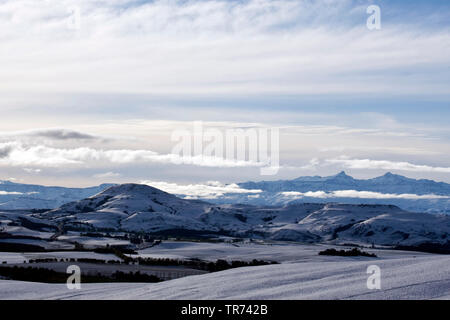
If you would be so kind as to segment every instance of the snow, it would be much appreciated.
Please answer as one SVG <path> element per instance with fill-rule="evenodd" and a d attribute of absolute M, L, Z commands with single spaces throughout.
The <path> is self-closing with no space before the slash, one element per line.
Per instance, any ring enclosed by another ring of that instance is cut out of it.
<path fill-rule="evenodd" d="M 4 227 L 3 232 L 7 232 L 8 234 L 20 236 L 34 237 L 44 239 L 48 239 L 55 233 L 49 232 L 42 232 L 34 230 L 31 230 L 27 228 L 19 226 L 8 226 Z"/>
<path fill-rule="evenodd" d="M 198 242 L 176 241 L 164 241 L 159 245 L 137 251 L 138 255 L 129 255 L 133 257 L 169 258 L 176 259 L 192 259 L 196 258 L 211 261 L 222 259 L 229 261 L 235 260 L 246 261 L 250 261 L 254 259 L 269 261 L 276 261 L 282 263 L 305 262 L 316 262 L 329 261 L 334 259 L 327 256 L 318 256 L 319 252 L 329 248 L 335 248 L 336 246 L 321 244 L 309 244 L 311 245 L 277 242 L 247 243 L 218 243 Z M 376 253 L 378 257 L 385 259 L 397 259 L 416 256 L 427 256 L 430 254 L 417 252 L 409 252 L 384 249 L 385 250 L 364 248 L 363 250 L 372 253 Z M 338 248 L 348 250 L 352 248 L 348 246 L 341 246 Z"/>
<path fill-rule="evenodd" d="M 419 180 L 407 178 L 402 176 L 389 173 L 379 177 L 365 180 L 353 178 L 342 171 L 337 175 L 326 177 L 301 177 L 291 180 L 248 182 L 236 184 L 238 188 L 253 190 L 262 190 L 261 194 L 255 195 L 248 193 L 226 193 L 213 199 L 209 198 L 203 199 L 220 203 L 244 203 L 256 205 L 283 205 L 295 200 L 295 197 L 286 197 L 286 193 L 297 194 L 303 194 L 299 201 L 324 203 L 325 202 L 339 202 L 352 204 L 364 202 L 370 204 L 394 204 L 405 210 L 438 213 L 450 213 L 450 184 L 423 179 Z M 45 186 L 21 184 L 4 181 L 0 186 L 0 209 L 34 209 L 57 208 L 67 203 L 90 197 L 112 186 L 112 184 L 104 184 L 96 187 L 82 188 L 49 187 Z M 338 191 L 342 193 L 339 197 L 322 199 L 306 195 L 323 194 L 331 194 Z M 341 197 L 343 193 L 349 193 L 354 190 L 358 196 Z M 380 199 L 373 196 L 377 194 L 392 195 L 387 199 Z M 409 195 L 414 199 L 402 198 L 404 194 Z M 186 194 L 178 194 L 184 198 Z"/>
<path fill-rule="evenodd" d="M 111 230 L 153 233 L 168 230 L 189 230 L 207 234 L 221 231 L 237 237 L 248 237 L 308 243 L 316 243 L 322 241 L 374 243 L 380 245 L 415 245 L 425 242 L 446 243 L 450 234 L 450 216 L 406 212 L 395 206 L 389 205 L 363 205 L 331 203 L 324 204 L 312 203 L 297 203 L 276 207 L 262 207 L 243 205 L 215 205 L 204 202 L 182 199 L 147 185 L 125 184 L 112 187 L 90 198 L 66 204 L 59 208 L 33 216 L 54 225 L 62 223 L 71 227 L 88 226 L 95 228 L 107 228 Z"/>
<path fill-rule="evenodd" d="M 437 255 L 413 256 L 394 259 L 353 258 L 331 257 L 333 261 L 287 263 L 276 265 L 232 269 L 221 272 L 186 277 L 154 284 L 82 284 L 82 290 L 68 290 L 64 284 L 43 284 L 4 280 L 0 280 L 0 299 L 172 299 L 342 299 L 448 299 L 450 295 L 450 257 Z M 381 290 L 371 290 L 367 288 L 367 267 L 375 264 L 381 268 Z"/>
<path fill-rule="evenodd" d="M 221 197 L 209 200 L 218 203 L 243 203 L 255 205 L 280 205 L 289 203 L 293 201 L 324 203 L 329 202 L 338 202 L 350 204 L 364 203 L 371 204 L 392 204 L 400 207 L 405 210 L 435 213 L 450 213 L 450 184 L 423 179 L 417 180 L 394 174 L 388 172 L 384 175 L 373 179 L 355 179 L 343 172 L 336 175 L 327 177 L 316 176 L 312 177 L 301 177 L 291 180 L 268 181 L 239 183 L 238 186 L 244 189 L 258 189 L 262 191 L 257 198 L 251 197 L 246 194 L 225 194 Z M 327 194 L 329 197 L 319 198 Z M 337 193 L 335 197 L 330 196 Z"/>
<path fill-rule="evenodd" d="M 34 185 L 15 183 L 7 181 L 3 181 L 0 185 L 0 209 L 6 209 L 10 210 L 15 209 L 46 209 L 58 207 L 66 203 L 82 199 L 94 195 L 113 185 L 111 184 L 103 184 L 98 186 L 85 188 L 69 188 L 49 186 Z"/>
<path fill-rule="evenodd" d="M 87 246 L 126 245 L 128 241 L 104 237 L 87 237 L 73 232 L 58 236 L 56 241 L 45 241 L 62 223 L 67 227 L 93 227 L 109 228 L 111 232 L 137 231 L 154 232 L 172 229 L 190 230 L 206 234 L 226 230 L 230 238 L 223 238 L 226 242 L 186 242 L 164 241 L 159 245 L 138 251 L 138 255 L 144 257 L 166 257 L 184 259 L 225 260 L 276 260 L 282 264 L 234 269 L 221 272 L 187 277 L 155 284 L 82 284 L 82 291 L 69 291 L 64 284 L 45 284 L 0 280 L 0 299 L 448 299 L 450 295 L 450 256 L 376 249 L 363 249 L 377 254 L 379 258 L 318 256 L 318 252 L 337 244 L 347 243 L 372 244 L 391 246 L 396 244 L 411 245 L 427 242 L 448 243 L 450 232 L 450 216 L 408 212 L 391 205 L 363 205 L 331 203 L 296 203 L 275 207 L 253 206 L 238 204 L 217 205 L 199 201 L 186 200 L 145 185 L 126 184 L 112 187 L 86 199 L 68 203 L 56 209 L 41 213 L 18 211 L 0 212 L 0 229 L 4 238 L 0 241 L 35 244 L 51 249 L 72 248 L 75 241 Z M 29 259 L 40 257 L 75 258 L 85 257 L 107 260 L 105 255 L 76 252 L 53 252 L 49 253 L 0 253 L 0 261 L 17 264 Z M 382 271 L 382 290 L 369 290 L 366 285 L 368 276 L 366 270 L 369 265 L 378 265 Z M 333 183 L 356 184 L 353 178 L 341 174 L 332 178 Z M 35 236 L 44 239 L 8 239 L 8 232 L 18 235 Z M 299 182 L 329 183 L 331 179 L 312 177 Z M 385 180 L 404 182 L 403 178 L 389 175 L 374 182 L 379 184 Z M 248 240 L 231 243 L 232 238 L 243 238 Z M 283 242 L 279 240 L 295 241 L 300 243 Z"/>
<path fill-rule="evenodd" d="M 63 251 L 59 252 L 55 252 L 23 253 L 18 253 L 0 252 L 0 263 L 5 261 L 9 264 L 17 264 L 22 263 L 26 261 L 37 259 L 43 259 L 47 258 L 54 259 L 87 258 L 94 259 L 109 261 L 112 260 L 117 261 L 121 259 L 116 256 L 112 254 L 103 254 L 92 252 L 81 252 L 75 251 L 65 252 Z"/>
<path fill-rule="evenodd" d="M 5 243 L 14 243 L 27 244 L 32 245 L 39 246 L 48 250 L 69 250 L 74 248 L 74 245 L 60 241 L 50 241 L 34 239 L 0 239 L 0 242 Z"/>
<path fill-rule="evenodd" d="M 104 237 L 91 237 L 72 235 L 64 235 L 58 237 L 58 240 L 66 242 L 73 243 L 77 242 L 87 248 L 104 247 L 108 245 L 113 246 L 113 245 L 118 246 L 130 245 L 130 242 L 126 240 L 122 240 Z"/>

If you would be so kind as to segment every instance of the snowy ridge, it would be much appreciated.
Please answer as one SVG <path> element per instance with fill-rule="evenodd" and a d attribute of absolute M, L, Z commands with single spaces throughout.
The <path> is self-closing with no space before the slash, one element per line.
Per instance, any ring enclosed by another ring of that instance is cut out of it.
<path fill-rule="evenodd" d="M 76 188 L 50 187 L 38 185 L 21 184 L 8 181 L 0 181 L 0 209 L 8 210 L 25 209 L 47 209 L 56 208 L 66 203 L 82 199 L 91 196 L 100 192 L 113 185 L 111 184 L 103 184 L 98 186 L 85 188 Z"/>
<path fill-rule="evenodd" d="M 328 177 L 313 176 L 309 177 L 301 177 L 291 180 L 248 182 L 236 184 L 242 189 L 263 191 L 256 193 L 226 193 L 215 198 L 202 198 L 207 201 L 219 204 L 236 204 L 240 203 L 261 206 L 279 206 L 294 202 L 322 203 L 335 202 L 353 204 L 392 204 L 409 211 L 450 214 L 450 184 L 423 179 L 419 180 L 409 178 L 389 172 L 382 176 L 367 180 L 355 179 L 344 172 Z M 51 187 L 13 183 L 8 181 L 0 181 L 0 209 L 52 209 L 57 208 L 69 202 L 80 200 L 94 195 L 114 185 L 106 183 L 96 187 L 84 188 L 73 188 Z M 186 197 L 185 193 L 177 195 L 181 197 Z"/>
<path fill-rule="evenodd" d="M 450 216 L 408 212 L 391 205 L 360 205 L 329 203 L 325 204 L 315 203 L 296 203 L 275 207 L 263 207 L 244 205 L 216 205 L 196 200 L 183 199 L 146 185 L 126 184 L 112 187 L 92 197 L 64 205 L 57 209 L 32 215 L 53 224 L 63 223 L 69 227 L 74 228 L 82 226 L 86 228 L 156 233 L 169 230 L 180 230 L 245 237 L 304 242 L 353 242 L 386 245 L 414 245 L 426 242 L 445 244 L 450 241 Z"/>
<path fill-rule="evenodd" d="M 210 200 L 216 203 L 245 203 L 255 205 L 282 205 L 294 201 L 323 203 L 332 202 L 355 204 L 365 203 L 370 204 L 393 204 L 405 210 L 435 213 L 450 213 L 450 184 L 424 179 L 417 180 L 388 172 L 382 176 L 366 180 L 354 178 L 341 171 L 339 174 L 327 177 L 314 176 L 302 177 L 290 180 L 267 181 L 238 183 L 239 187 L 246 189 L 255 189 L 262 190 L 257 197 L 245 194 L 229 194 Z M 333 192 L 339 192 L 339 196 L 333 197 Z M 295 196 L 287 196 L 297 194 L 303 195 Z M 321 196 L 327 194 L 326 198 Z M 374 195 L 370 193 L 379 193 Z"/>

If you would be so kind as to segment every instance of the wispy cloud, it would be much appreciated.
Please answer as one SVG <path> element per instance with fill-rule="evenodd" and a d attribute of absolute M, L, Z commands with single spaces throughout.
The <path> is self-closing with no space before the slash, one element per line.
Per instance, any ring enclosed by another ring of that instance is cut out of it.
<path fill-rule="evenodd" d="M 328 192 L 323 191 L 297 192 L 294 191 L 290 192 L 283 192 L 279 194 L 289 198 L 296 199 L 304 198 L 304 197 L 325 199 L 332 198 L 350 198 L 373 199 L 405 199 L 409 200 L 438 199 L 450 199 L 450 197 L 431 194 L 424 195 L 410 194 L 387 194 L 383 193 L 366 191 L 346 190 L 340 190 L 336 191 Z"/>
<path fill-rule="evenodd" d="M 350 159 L 346 157 L 342 157 L 334 159 L 328 159 L 324 161 L 328 163 L 340 165 L 346 168 L 355 169 L 373 169 L 392 170 L 396 170 L 418 172 L 433 172 L 450 173 L 450 167 L 438 167 L 426 165 L 420 165 L 414 164 L 407 162 L 399 162 L 384 160 L 360 159 Z"/>
<path fill-rule="evenodd" d="M 41 169 L 29 168 L 23 168 L 24 171 L 31 174 L 33 173 L 36 174 L 40 173 L 42 171 Z"/>
<path fill-rule="evenodd" d="M 109 172 L 94 174 L 93 177 L 97 179 L 108 179 L 121 177 L 121 174 L 113 172 L 109 171 L 111 172 Z"/>
<path fill-rule="evenodd" d="M 0 191 L 0 195 L 23 195 L 23 193 L 19 192 L 14 192 Z"/>
<path fill-rule="evenodd" d="M 0 196 L 18 195 L 29 195 L 36 194 L 39 192 L 28 192 L 24 193 L 20 192 L 16 192 L 2 191 L 0 189 Z"/>
<path fill-rule="evenodd" d="M 103 137 L 97 136 L 85 133 L 79 131 L 61 128 L 42 128 L 38 129 L 19 131 L 0 132 L 0 139 L 10 139 L 13 137 L 21 138 L 19 137 L 36 138 L 45 138 L 51 140 L 87 140 L 106 139 Z"/>
<path fill-rule="evenodd" d="M 74 1 L 56 1 L 8 0 L 1 3 L 0 38 L 4 49 L 0 53 L 2 90 L 6 92 L 29 90 L 43 92 L 107 92 L 197 95 L 248 94 L 302 94 L 341 93 L 448 94 L 448 78 L 440 66 L 448 64 L 450 54 L 448 28 L 425 29 L 420 23 L 414 25 L 400 15 L 397 22 L 386 23 L 379 32 L 370 32 L 365 26 L 367 5 L 357 1 L 322 0 L 318 1 L 262 0 L 230 1 Z M 79 7 L 81 28 L 74 30 L 66 26 L 72 17 L 68 8 Z M 414 69 L 414 77 L 403 77 L 403 71 Z"/>
<path fill-rule="evenodd" d="M 78 131 L 63 129 L 43 129 L 41 130 L 35 130 L 25 134 L 27 135 L 41 137 L 50 138 L 48 139 L 65 140 L 88 140 L 97 139 L 98 137 L 84 133 L 78 132 Z"/>
<path fill-rule="evenodd" d="M 181 184 L 158 181 L 151 181 L 145 180 L 140 182 L 140 183 L 149 185 L 170 193 L 179 195 L 183 195 L 190 199 L 197 198 L 211 199 L 226 195 L 227 194 L 243 194 L 256 195 L 262 192 L 262 190 L 256 189 L 245 189 L 240 187 L 236 184 L 223 184 L 219 182 L 215 181 L 210 181 L 205 183 L 191 184 L 187 184 L 183 185 Z"/>

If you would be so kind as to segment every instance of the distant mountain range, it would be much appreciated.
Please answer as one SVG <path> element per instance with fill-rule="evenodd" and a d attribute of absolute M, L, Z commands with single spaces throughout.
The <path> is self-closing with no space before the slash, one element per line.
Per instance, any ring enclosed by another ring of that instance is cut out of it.
<path fill-rule="evenodd" d="M 261 190 L 259 193 L 229 193 L 212 199 L 208 198 L 199 199 L 218 204 L 247 204 L 259 206 L 278 206 L 296 202 L 317 203 L 328 203 L 332 202 L 348 204 L 376 204 L 395 205 L 405 210 L 415 212 L 442 213 L 450 214 L 450 184 L 423 179 L 417 180 L 390 173 L 371 179 L 355 179 L 343 172 L 336 175 L 325 177 L 315 176 L 301 177 L 291 180 L 249 182 L 237 183 L 241 189 Z M 83 188 L 50 187 L 15 183 L 7 181 L 0 181 L 0 209 L 50 209 L 57 208 L 66 203 L 83 199 L 96 194 L 114 185 L 112 184 L 103 184 L 95 187 Z M 185 197 L 184 193 L 176 195 L 180 197 Z"/>
<path fill-rule="evenodd" d="M 238 183 L 239 187 L 246 189 L 261 190 L 258 195 L 238 194 L 226 194 L 219 198 L 209 200 L 218 203 L 240 203 L 256 205 L 280 205 L 289 203 L 293 201 L 302 202 L 327 203 L 332 202 L 355 204 L 363 203 L 368 204 L 392 204 L 409 211 L 437 213 L 450 213 L 450 184 L 423 179 L 417 180 L 390 173 L 374 178 L 365 180 L 361 179 L 355 179 L 344 172 L 340 172 L 339 174 L 327 177 L 313 176 L 301 177 L 291 180 L 251 182 Z"/>
<path fill-rule="evenodd" d="M 184 235 L 200 235 L 214 237 L 223 235 L 237 237 L 256 238 L 304 242 L 359 243 L 386 245 L 416 245 L 424 243 L 448 244 L 450 240 L 450 216 L 407 212 L 395 206 L 381 205 L 368 205 L 297 203 L 275 207 L 240 205 L 217 205 L 197 200 L 185 200 L 147 185 L 125 184 L 111 187 L 104 191 L 91 197 L 66 204 L 56 209 L 43 212 L 0 211 L 0 222 L 4 239 L 9 233 L 22 234 L 30 233 L 27 228 L 42 230 L 63 230 L 103 232 L 120 231 L 153 234 Z"/>
<path fill-rule="evenodd" d="M 0 180 L 0 209 L 50 209 L 58 207 L 66 203 L 89 197 L 102 191 L 113 185 L 114 184 L 104 184 L 97 186 L 85 188 L 71 188 L 23 184 Z"/>
<path fill-rule="evenodd" d="M 425 195 L 429 194 L 442 195 L 446 196 L 450 195 L 450 184 L 424 179 L 417 180 L 394 174 L 389 172 L 382 176 L 365 180 L 359 179 L 355 179 L 342 171 L 339 174 L 327 177 L 313 176 L 300 177 L 292 180 L 284 180 L 240 183 L 239 186 L 248 189 L 260 189 L 269 192 L 296 191 L 302 192 L 315 191 L 325 191 L 348 190 L 367 191 L 396 194 L 408 194 Z"/>

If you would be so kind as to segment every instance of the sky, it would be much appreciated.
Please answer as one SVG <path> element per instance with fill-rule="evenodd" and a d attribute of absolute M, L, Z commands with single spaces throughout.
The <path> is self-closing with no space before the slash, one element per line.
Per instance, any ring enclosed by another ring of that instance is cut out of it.
<path fill-rule="evenodd" d="M 343 170 L 356 178 L 372 178 L 388 171 L 411 177 L 450 182 L 450 1 L 286 0 L 219 1 L 55 0 L 0 0 L 0 180 L 48 185 L 87 186 L 108 182 L 145 182 L 153 185 L 216 188 L 235 188 L 232 182 L 287 179 L 308 175 L 331 175 Z M 274 175 L 261 175 L 262 161 L 237 161 L 194 154 L 181 157 L 173 152 L 178 142 L 172 138 L 181 132 L 193 132 L 199 124 L 206 130 L 217 130 L 223 134 L 238 129 L 272 132 L 278 131 L 279 168 Z M 380 7 L 380 29 L 368 29 L 368 6 Z"/>

